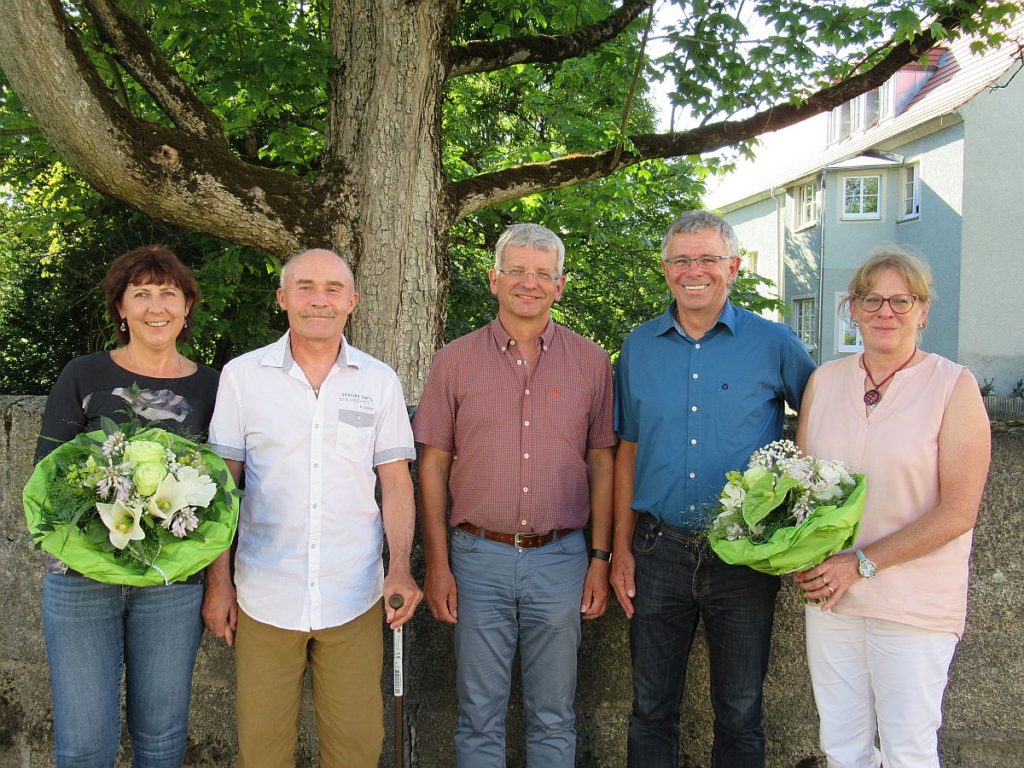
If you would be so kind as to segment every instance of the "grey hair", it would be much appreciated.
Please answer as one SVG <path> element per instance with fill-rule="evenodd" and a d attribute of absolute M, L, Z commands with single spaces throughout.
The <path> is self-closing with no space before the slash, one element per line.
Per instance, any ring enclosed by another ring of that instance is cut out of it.
<path fill-rule="evenodd" d="M 731 225 L 718 215 L 702 210 L 687 212 L 681 215 L 670 225 L 662 240 L 662 259 L 667 258 L 669 243 L 674 236 L 681 233 L 694 234 L 710 229 L 717 233 L 723 240 L 728 250 L 728 255 L 733 258 L 739 257 L 739 246 L 738 239 Z"/>
<path fill-rule="evenodd" d="M 557 254 L 556 270 L 558 275 L 562 274 L 565 257 L 565 248 L 561 239 L 551 230 L 538 224 L 528 223 L 522 223 L 508 226 L 496 242 L 494 268 L 501 268 L 505 249 L 509 245 L 536 249 Z"/>
<path fill-rule="evenodd" d="M 279 281 L 279 287 L 284 290 L 287 274 L 292 263 L 296 261 L 304 255 L 315 252 L 321 252 L 328 253 L 338 258 L 353 275 L 353 283 L 354 281 L 354 273 L 348 261 L 342 256 L 331 250 L 322 248 L 310 248 L 298 253 L 287 260 L 282 266 Z"/>

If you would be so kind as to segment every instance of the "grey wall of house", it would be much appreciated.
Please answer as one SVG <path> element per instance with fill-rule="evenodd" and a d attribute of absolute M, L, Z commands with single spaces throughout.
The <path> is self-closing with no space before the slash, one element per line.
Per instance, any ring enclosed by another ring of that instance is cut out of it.
<path fill-rule="evenodd" d="M 1024 700 L 1024 626 L 1020 619 L 1020 596 L 1024 591 L 1024 526 L 1020 525 L 1024 485 L 1024 427 L 994 432 L 994 461 L 975 539 L 967 631 L 957 653 L 944 706 L 944 725 L 940 735 L 945 767 L 1019 768 L 1024 762 L 1024 738 L 1015 704 Z M 0 396 L 0 592 L 4 614 L 0 626 L 0 768 L 51 768 L 53 747 L 47 670 L 40 626 L 41 563 L 21 538 L 25 528 L 19 493 L 28 476 L 44 398 Z M 631 700 L 630 670 L 626 622 L 614 602 L 605 618 L 585 625 L 577 696 L 578 732 L 577 766 L 619 768 L 625 764 L 625 735 Z M 785 580 L 779 598 L 770 670 L 765 692 L 765 726 L 770 768 L 822 768 L 825 764 L 816 746 L 817 723 L 804 655 L 802 609 L 791 581 Z M 446 768 L 454 764 L 451 744 L 456 715 L 451 628 L 433 621 L 424 606 L 406 633 L 408 746 L 420 768 Z M 193 766 L 231 766 L 235 760 L 232 653 L 222 644 L 208 637 L 203 642 L 195 672 L 187 764 Z M 683 764 L 691 768 L 707 767 L 712 729 L 708 702 L 706 649 L 698 639 L 691 665 L 681 724 Z M 509 766 L 524 766 L 522 706 L 516 690 L 509 711 Z M 297 766 L 316 766 L 315 726 L 307 687 Z M 381 766 L 391 766 L 391 695 L 385 698 L 387 735 Z M 382 687 L 389 691 L 387 663 Z"/>
<path fill-rule="evenodd" d="M 780 285 L 781 267 L 778 244 L 778 227 L 776 223 L 776 201 L 769 197 L 750 206 L 735 214 L 729 221 L 736 231 L 740 246 L 744 249 L 757 251 L 757 273 L 774 281 L 776 285 Z M 749 268 L 750 264 L 745 261 L 742 266 Z M 780 190 L 780 196 L 784 196 L 784 191 Z"/>
<path fill-rule="evenodd" d="M 902 217 L 903 168 L 889 169 L 890 189 L 888 213 L 893 234 L 891 242 L 908 247 L 924 258 L 932 268 L 937 296 L 929 313 L 929 320 L 922 344 L 923 348 L 955 360 L 958 356 L 961 307 L 960 290 L 962 229 L 963 224 L 964 126 L 958 119 L 946 118 L 946 125 L 926 135 L 896 144 L 885 145 L 883 149 L 904 156 L 906 164 L 917 163 L 920 175 L 920 217 L 907 219 Z"/>
<path fill-rule="evenodd" d="M 959 360 L 973 370 L 979 378 L 994 378 L 998 394 L 1008 394 L 1019 379 L 1024 378 L 1024 333 L 1020 332 L 1021 310 L 1024 305 L 1024 142 L 1021 135 L 1021 118 L 1024 114 L 1024 78 L 1015 66 L 1000 81 L 1001 88 L 983 92 L 962 109 L 965 128 L 962 259 L 960 293 L 962 306 L 968 308 L 959 318 Z"/>

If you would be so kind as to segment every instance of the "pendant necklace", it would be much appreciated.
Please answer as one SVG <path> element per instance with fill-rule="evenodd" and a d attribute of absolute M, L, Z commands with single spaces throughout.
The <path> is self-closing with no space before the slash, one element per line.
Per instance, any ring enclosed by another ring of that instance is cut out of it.
<path fill-rule="evenodd" d="M 873 388 L 866 391 L 863 396 L 863 402 L 870 407 L 874 407 L 881 399 L 880 388 L 889 382 L 896 374 L 902 370 L 912 361 L 915 356 L 918 348 L 915 346 L 911 356 L 901 365 L 880 382 L 876 383 L 866 361 L 866 357 L 862 355 L 861 363 L 869 380 L 872 384 Z"/>

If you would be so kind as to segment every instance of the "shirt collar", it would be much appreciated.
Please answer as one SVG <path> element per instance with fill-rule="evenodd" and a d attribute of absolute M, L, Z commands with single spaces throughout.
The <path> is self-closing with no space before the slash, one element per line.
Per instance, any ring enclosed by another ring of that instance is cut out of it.
<path fill-rule="evenodd" d="M 663 315 L 656 320 L 656 335 L 663 335 L 671 330 L 676 329 L 684 336 L 689 337 L 678 323 L 676 315 L 676 301 L 672 300 Z M 728 329 L 731 334 L 735 335 L 738 316 L 736 308 L 727 300 L 713 328 L 720 325 Z"/>
<path fill-rule="evenodd" d="M 260 362 L 261 366 L 281 368 L 288 373 L 295 364 L 291 351 L 290 336 L 290 331 L 286 331 L 283 336 L 269 346 Z M 340 369 L 347 367 L 361 368 L 364 353 L 349 344 L 343 336 L 335 366 Z"/>
<path fill-rule="evenodd" d="M 509 333 L 505 330 L 499 319 L 497 317 L 490 325 L 492 337 L 499 348 L 502 352 L 506 351 L 512 338 Z M 544 350 L 549 349 L 554 341 L 558 326 L 554 321 L 549 319 L 548 323 L 540 336 Z"/>

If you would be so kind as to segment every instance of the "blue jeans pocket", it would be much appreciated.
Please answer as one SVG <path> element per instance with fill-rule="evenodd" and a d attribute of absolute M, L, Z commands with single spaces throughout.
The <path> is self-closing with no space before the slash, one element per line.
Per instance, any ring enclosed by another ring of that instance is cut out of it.
<path fill-rule="evenodd" d="M 658 529 L 645 521 L 640 521 L 634 533 L 633 542 L 633 548 L 634 554 L 647 555 L 652 554 L 658 546 L 661 535 Z"/>

